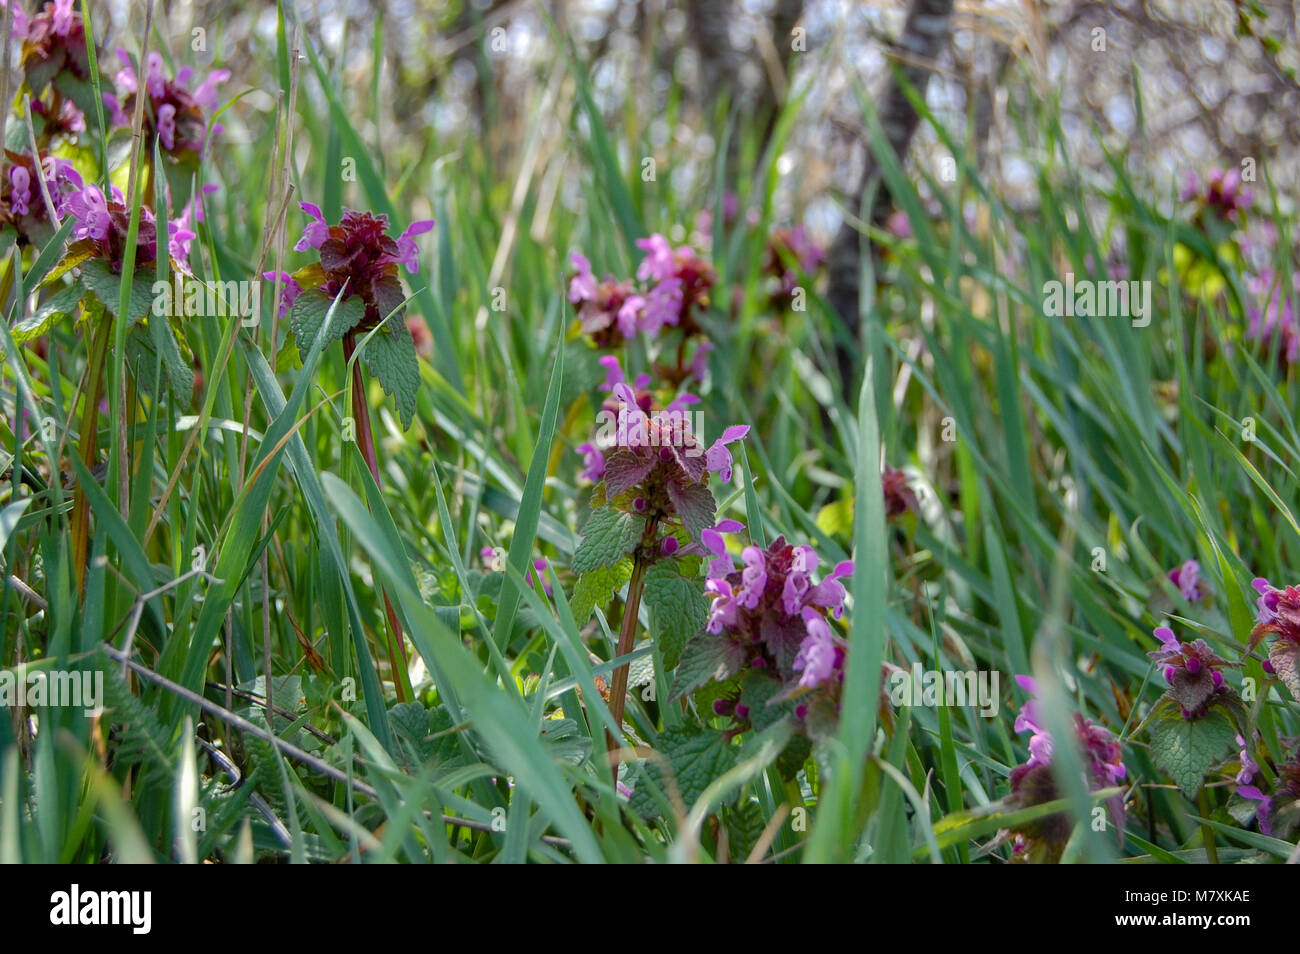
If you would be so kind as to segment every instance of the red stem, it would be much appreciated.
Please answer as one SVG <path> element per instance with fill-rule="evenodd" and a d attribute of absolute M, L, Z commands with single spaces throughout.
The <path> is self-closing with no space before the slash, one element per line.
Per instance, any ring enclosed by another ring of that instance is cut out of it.
<path fill-rule="evenodd" d="M 343 337 L 345 361 L 351 362 L 352 392 L 352 411 L 358 447 L 377 486 L 380 482 L 368 405 L 365 395 L 365 385 L 359 361 L 352 361 L 355 349 L 355 338 L 351 332 Z M 398 701 L 406 702 L 407 662 L 404 647 L 404 635 L 402 627 L 386 591 L 381 587 L 389 629 L 388 653 Z"/>

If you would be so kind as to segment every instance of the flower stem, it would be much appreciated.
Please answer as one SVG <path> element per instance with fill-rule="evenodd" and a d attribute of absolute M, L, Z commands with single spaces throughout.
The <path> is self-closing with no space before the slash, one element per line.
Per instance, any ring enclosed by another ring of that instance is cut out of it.
<path fill-rule="evenodd" d="M 97 451 L 99 402 L 102 394 L 104 365 L 113 329 L 113 319 L 106 312 L 101 315 L 100 322 L 94 333 L 88 358 L 87 377 L 80 428 L 78 454 L 88 473 L 92 471 Z M 74 496 L 72 517 L 73 563 L 79 599 L 84 595 L 89 543 L 89 507 L 88 498 L 82 481 L 78 480 Z"/>
<path fill-rule="evenodd" d="M 644 576 L 649 564 L 639 551 L 634 558 L 633 569 L 629 584 L 616 655 L 621 656 L 631 652 L 638 627 L 639 610 L 644 587 Z M 622 728 L 626 700 L 629 665 L 624 664 L 614 671 L 610 692 L 610 708 L 615 724 Z M 616 740 L 607 729 L 606 734 L 607 750 L 615 753 L 621 746 L 621 740 Z M 611 761 L 612 768 L 617 772 L 617 759 Z"/>
<path fill-rule="evenodd" d="M 379 473 L 363 377 L 360 362 L 352 362 L 355 349 L 355 339 L 353 333 L 347 333 L 343 339 L 345 362 L 351 362 L 352 391 L 352 411 L 358 447 L 377 486 L 379 485 Z M 386 649 L 388 654 L 398 701 L 403 702 L 407 701 L 408 678 L 403 629 L 386 591 L 381 587 L 389 631 Z"/>
<path fill-rule="evenodd" d="M 1218 864 L 1217 847 L 1214 833 L 1208 824 L 1201 824 L 1201 831 L 1203 843 L 1206 850 L 1208 864 Z M 1197 798 L 1198 802 L 1198 809 L 1202 818 L 1210 818 L 1210 809 L 1206 790 L 1203 786 L 1198 792 Z"/>

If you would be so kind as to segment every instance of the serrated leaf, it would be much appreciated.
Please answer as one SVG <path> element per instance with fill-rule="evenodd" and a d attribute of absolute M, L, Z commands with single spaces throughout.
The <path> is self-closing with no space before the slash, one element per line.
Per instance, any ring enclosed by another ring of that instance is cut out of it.
<path fill-rule="evenodd" d="M 620 450 L 606 456 L 603 477 L 607 498 L 613 499 L 640 483 L 654 467 L 656 462 L 653 458 L 643 458 L 628 450 Z"/>
<path fill-rule="evenodd" d="M 673 503 L 678 516 L 693 542 L 698 542 L 703 531 L 713 526 L 716 521 L 716 503 L 710 490 L 702 484 L 688 484 L 680 485 L 670 482 L 667 488 L 668 494 Z"/>
<path fill-rule="evenodd" d="M 712 681 L 725 681 L 739 671 L 744 659 L 744 650 L 740 644 L 724 635 L 701 634 L 688 642 L 677 665 L 669 700 L 674 701 L 695 689 Z"/>
<path fill-rule="evenodd" d="M 613 565 L 633 550 L 644 532 L 644 522 L 641 517 L 608 507 L 604 507 L 593 511 L 583 529 L 583 537 L 573 557 L 572 570 L 580 575 L 596 569 Z"/>
<path fill-rule="evenodd" d="M 289 313 L 291 331 L 297 343 L 300 356 L 305 356 L 309 351 L 333 303 L 332 299 L 317 290 L 304 290 L 297 298 Z M 342 337 L 365 317 L 365 302 L 358 296 L 350 296 L 340 301 L 326 335 L 325 347 Z"/>
<path fill-rule="evenodd" d="M 81 269 L 81 281 L 84 287 L 91 292 L 104 308 L 115 317 L 119 317 L 121 275 L 113 273 L 107 263 L 97 259 L 85 261 Z M 129 327 L 148 315 L 152 309 L 154 297 L 153 290 L 154 279 L 152 273 L 135 275 L 131 282 L 127 321 Z"/>
<path fill-rule="evenodd" d="M 389 720 L 401 759 L 408 771 L 414 772 L 421 766 L 434 760 L 435 748 L 430 738 L 430 713 L 419 701 L 395 704 L 388 712 Z"/>
<path fill-rule="evenodd" d="M 1269 660 L 1278 679 L 1287 687 L 1294 699 L 1300 702 L 1300 646 L 1279 637 L 1270 647 Z"/>
<path fill-rule="evenodd" d="M 394 398 L 403 429 L 409 428 L 414 417 L 420 382 L 418 359 L 410 332 L 400 315 L 395 315 L 376 333 L 370 336 L 363 347 L 362 358 L 371 372 L 379 382 L 385 393 Z"/>
<path fill-rule="evenodd" d="M 762 672 L 751 669 L 741 677 L 741 693 L 739 702 L 749 708 L 748 717 L 754 731 L 761 731 L 793 713 L 794 704 L 789 701 L 768 705 L 772 699 L 781 693 L 783 688 L 780 682 Z"/>
<path fill-rule="evenodd" d="M 803 768 L 812 752 L 812 741 L 805 735 L 797 732 L 790 739 L 775 762 L 775 766 L 782 779 L 788 781 L 794 779 Z"/>
<path fill-rule="evenodd" d="M 736 765 L 738 752 L 721 733 L 699 726 L 682 726 L 660 732 L 655 748 L 671 767 L 671 776 L 660 759 L 648 759 L 643 766 L 643 772 L 632 799 L 632 808 L 648 818 L 660 814 L 659 802 L 648 792 L 652 781 L 672 799 L 674 788 L 683 808 L 689 810 L 699 799 L 708 785 Z"/>
<path fill-rule="evenodd" d="M 578 578 L 570 604 L 575 621 L 580 625 L 586 622 L 595 608 L 607 606 L 614 594 L 631 578 L 632 564 L 630 559 L 625 558 L 612 565 L 596 569 L 583 574 Z"/>
<path fill-rule="evenodd" d="M 10 331 L 16 344 L 21 344 L 45 334 L 49 327 L 61 318 L 73 312 L 85 293 L 83 289 L 75 284 L 61 289 L 44 302 L 31 314 L 11 327 Z"/>
<path fill-rule="evenodd" d="M 722 817 L 728 836 L 729 851 L 732 861 L 740 862 L 746 859 L 757 843 L 765 827 L 765 822 L 761 808 L 756 800 L 750 798 L 739 802 L 736 806 L 725 808 L 722 812 Z"/>
<path fill-rule="evenodd" d="M 1176 706 L 1168 705 L 1151 727 L 1151 750 L 1157 765 L 1169 774 L 1186 796 L 1194 797 L 1201 786 L 1207 772 L 1222 759 L 1234 742 L 1236 728 L 1224 714 L 1213 709 L 1197 720 L 1185 720 Z"/>
<path fill-rule="evenodd" d="M 560 761 L 573 766 L 581 765 L 591 753 L 592 745 L 590 738 L 581 734 L 575 720 L 566 718 L 543 720 L 541 727 L 541 739 L 549 745 L 552 757 Z"/>
<path fill-rule="evenodd" d="M 676 561 L 666 560 L 655 563 L 645 574 L 643 600 L 650 613 L 651 633 L 658 643 L 667 670 L 676 669 L 687 641 L 702 630 L 707 619 L 708 601 L 699 582 L 684 578 L 678 571 Z"/>

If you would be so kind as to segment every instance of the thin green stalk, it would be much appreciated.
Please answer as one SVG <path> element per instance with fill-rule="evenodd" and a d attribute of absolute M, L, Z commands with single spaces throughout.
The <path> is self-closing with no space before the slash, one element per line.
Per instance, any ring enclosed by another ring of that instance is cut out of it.
<path fill-rule="evenodd" d="M 114 324 L 110 315 L 105 311 L 102 315 L 93 337 L 88 360 L 87 379 L 80 430 L 78 453 L 87 471 L 91 471 L 97 451 L 98 425 L 98 405 L 102 394 L 104 365 Z M 79 599 L 84 596 L 88 551 L 89 504 L 85 489 L 79 482 L 75 492 L 72 521 L 73 561 Z"/>

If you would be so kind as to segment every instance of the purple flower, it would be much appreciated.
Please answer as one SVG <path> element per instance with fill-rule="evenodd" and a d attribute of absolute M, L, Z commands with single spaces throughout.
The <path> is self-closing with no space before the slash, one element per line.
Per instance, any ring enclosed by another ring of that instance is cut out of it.
<path fill-rule="evenodd" d="M 1184 599 L 1192 603 L 1199 602 L 1208 595 L 1207 590 L 1203 588 L 1199 580 L 1199 563 L 1194 559 L 1189 559 L 1179 567 L 1169 571 L 1168 577 L 1180 591 Z"/>
<path fill-rule="evenodd" d="M 1235 780 L 1238 786 L 1249 785 L 1260 769 L 1258 763 L 1254 761 L 1248 749 L 1246 739 L 1241 735 L 1236 735 L 1236 741 L 1239 747 L 1239 757 L 1241 768 L 1237 775 Z"/>
<path fill-rule="evenodd" d="M 649 238 L 636 240 L 636 246 L 647 252 L 637 271 L 637 279 L 644 281 L 650 280 L 661 281 L 674 277 L 676 266 L 676 256 L 666 237 L 658 233 L 654 233 Z M 687 255 L 691 254 L 687 248 Z"/>
<path fill-rule="evenodd" d="M 10 0 L 0 0 L 0 10 L 12 6 L 11 21 L 11 33 L 13 40 L 20 42 L 27 39 L 29 28 L 28 18 L 21 2 L 15 0 L 11 4 Z"/>
<path fill-rule="evenodd" d="M 644 307 L 640 321 L 640 329 L 653 337 L 666 325 L 676 325 L 680 319 L 683 297 L 681 279 L 668 277 L 652 288 L 644 299 Z"/>
<path fill-rule="evenodd" d="M 302 290 L 292 276 L 286 272 L 267 271 L 263 273 L 263 277 L 269 281 L 274 282 L 278 276 L 282 286 L 279 314 L 282 318 L 286 316 Z"/>
<path fill-rule="evenodd" d="M 1198 639 L 1188 643 L 1181 643 L 1170 628 L 1161 626 L 1152 631 L 1161 644 L 1160 648 L 1147 654 L 1160 667 L 1169 686 L 1167 695 L 1179 704 L 1186 719 L 1200 718 L 1214 698 L 1225 692 L 1222 675 L 1219 670 L 1230 664 L 1216 654 L 1204 640 Z"/>
<path fill-rule="evenodd" d="M 305 227 L 302 235 L 294 247 L 295 251 L 303 252 L 309 249 L 319 249 L 330 237 L 330 226 L 325 220 L 319 207 L 313 203 L 301 202 L 299 207 L 315 220 Z"/>
<path fill-rule="evenodd" d="M 434 223 L 427 220 L 414 223 L 395 241 L 388 233 L 388 220 L 386 215 L 344 209 L 339 225 L 327 224 L 319 207 L 303 201 L 299 207 L 312 218 L 295 247 L 296 251 L 318 250 L 319 254 L 319 272 L 308 267 L 295 273 L 294 280 L 302 287 L 314 286 L 328 298 L 336 297 L 346 286 L 346 297 L 359 297 L 365 302 L 365 317 L 353 331 L 365 332 L 377 327 L 392 315 L 401 316 L 406 298 L 399 275 L 399 264 L 413 274 L 418 266 L 414 236 L 429 230 Z"/>
<path fill-rule="evenodd" d="M 107 241 L 111 227 L 111 221 L 106 200 L 101 190 L 93 184 L 88 184 L 68 199 L 66 206 L 68 212 L 79 221 L 73 231 L 73 239 L 88 239 L 98 242 Z"/>
<path fill-rule="evenodd" d="M 748 425 L 734 425 L 724 430 L 722 436 L 710 446 L 705 456 L 707 469 L 712 472 L 717 472 L 722 482 L 729 482 L 732 476 L 733 458 L 726 445 L 744 438 L 750 429 Z"/>
<path fill-rule="evenodd" d="M 28 213 L 32 196 L 31 185 L 31 175 L 23 165 L 15 165 L 9 170 L 10 188 L 10 203 L 11 211 L 14 216 L 22 216 Z"/>
<path fill-rule="evenodd" d="M 830 680 L 836 671 L 837 665 L 843 658 L 843 651 L 837 645 L 825 618 L 810 607 L 804 611 L 803 618 L 808 631 L 792 664 L 792 669 L 800 674 L 798 685 L 811 689 Z"/>
<path fill-rule="evenodd" d="M 215 110 L 218 101 L 215 87 L 229 79 L 229 70 L 215 70 L 193 93 L 188 88 L 194 72 L 189 68 L 182 68 L 173 79 L 167 79 L 163 57 L 156 50 L 146 57 L 144 88 L 150 108 L 145 111 L 145 135 L 156 135 L 161 148 L 176 159 L 201 155 L 207 133 L 220 133 L 220 126 L 209 128 L 204 113 Z M 119 47 L 115 52 L 122 65 L 114 77 L 119 96 L 110 91 L 102 94 L 114 126 L 130 125 L 134 114 L 136 97 L 140 92 L 140 83 L 129 52 Z"/>
<path fill-rule="evenodd" d="M 741 606 L 751 610 L 756 608 L 763 598 L 767 581 L 764 553 L 757 547 L 751 545 L 745 548 L 742 553 L 743 568 L 741 574 L 741 587 L 737 594 L 737 600 Z"/>
<path fill-rule="evenodd" d="M 1239 785 L 1236 789 L 1236 793 L 1246 799 L 1260 803 L 1256 813 L 1256 819 L 1261 833 L 1265 835 L 1272 835 L 1272 817 L 1273 799 L 1265 795 L 1259 788 L 1249 785 Z"/>
<path fill-rule="evenodd" d="M 583 457 L 583 463 L 584 469 L 581 475 L 584 479 L 591 481 L 599 481 L 604 474 L 605 464 L 603 452 L 591 443 L 585 443 L 575 448 Z"/>
<path fill-rule="evenodd" d="M 397 261 L 407 268 L 408 273 L 413 275 L 418 272 L 418 247 L 414 237 L 432 230 L 436 224 L 434 219 L 413 222 L 397 239 L 398 255 Z"/>
<path fill-rule="evenodd" d="M 525 582 L 530 587 L 534 585 L 533 578 L 533 570 L 537 571 L 538 577 L 542 582 L 544 592 L 549 596 L 553 596 L 553 587 L 548 577 L 541 574 L 549 565 L 547 560 L 538 558 L 532 562 L 532 569 L 526 571 Z"/>
<path fill-rule="evenodd" d="M 811 579 L 819 560 L 810 547 L 792 547 L 779 537 L 765 550 L 751 544 L 742 550 L 742 567 L 738 570 L 718 531 L 732 529 L 721 525 L 702 534 L 702 549 L 714 555 L 707 568 L 706 593 L 713 599 L 706 627 L 709 633 L 732 637 L 743 650 L 749 666 L 763 670 L 787 686 L 786 693 L 826 686 L 832 698 L 837 696 L 842 679 L 845 645 L 828 624 L 827 611 L 841 611 L 843 589 L 832 578 L 830 587 Z M 842 577 L 852 570 L 852 563 L 842 563 L 836 568 Z M 808 599 L 815 592 L 824 597 L 820 603 Z M 833 600 L 835 588 L 839 589 L 840 601 Z"/>
<path fill-rule="evenodd" d="M 1263 668 L 1271 675 L 1277 675 L 1296 699 L 1300 700 L 1300 588 L 1289 585 L 1283 590 L 1276 589 L 1266 579 L 1257 578 L 1251 583 L 1260 594 L 1257 602 L 1258 614 L 1256 624 L 1251 633 L 1249 644 L 1252 649 L 1267 635 L 1275 636 Z"/>
<path fill-rule="evenodd" d="M 1245 336 L 1248 340 L 1257 342 L 1269 348 L 1277 347 L 1288 364 L 1295 364 L 1300 357 L 1300 325 L 1297 321 L 1293 296 L 1285 293 L 1273 269 L 1266 269 L 1258 275 L 1246 278 L 1246 289 L 1262 303 L 1247 306 L 1248 324 Z M 1300 295 L 1300 271 L 1293 274 L 1293 291 Z"/>

